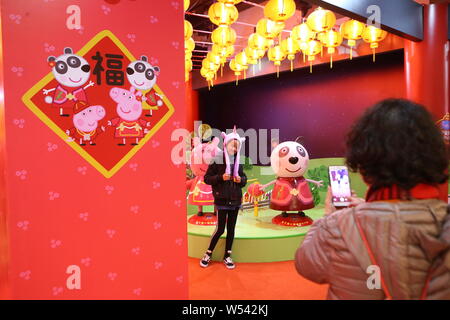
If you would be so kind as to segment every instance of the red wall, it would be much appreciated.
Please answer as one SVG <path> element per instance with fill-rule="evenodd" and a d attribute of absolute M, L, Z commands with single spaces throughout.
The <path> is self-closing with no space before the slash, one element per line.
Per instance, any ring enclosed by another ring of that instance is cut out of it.
<path fill-rule="evenodd" d="M 8 215 L 7 219 L 10 244 L 9 277 L 13 298 L 24 299 L 105 299 L 187 299 L 187 265 L 185 193 L 185 171 L 183 166 L 174 166 L 170 157 L 173 145 L 170 141 L 172 130 L 185 125 L 183 47 L 183 4 L 182 0 L 166 1 L 146 1 L 60 0 L 56 1 L 30 0 L 3 0 L 1 4 L 4 52 Z M 157 84 L 176 111 L 137 153 L 114 175 L 108 179 L 93 167 L 24 105 L 21 96 L 51 71 L 46 61 L 49 55 L 60 55 L 66 45 L 76 52 L 104 28 L 110 30 L 134 56 L 146 55 L 162 69 Z M 74 4 L 80 5 L 82 31 L 66 29 L 67 7 Z M 81 289 L 70 290 L 66 285 L 66 270 L 71 264 L 81 268 Z"/>
<path fill-rule="evenodd" d="M 279 129 L 281 141 L 292 139 L 302 135 L 311 158 L 340 157 L 344 155 L 344 144 L 345 136 L 351 125 L 362 113 L 365 109 L 380 100 L 390 97 L 401 97 L 405 96 L 403 61 L 403 50 L 394 52 L 378 54 L 376 63 L 372 63 L 372 56 L 357 59 L 337 62 L 331 71 L 328 65 L 316 66 L 312 74 L 306 69 L 281 73 L 278 79 L 275 74 L 239 82 L 238 87 L 233 83 L 215 86 L 211 91 L 204 89 L 200 90 L 200 118 L 213 127 L 223 130 L 237 126 L 245 130 L 250 128 L 259 129 Z"/>

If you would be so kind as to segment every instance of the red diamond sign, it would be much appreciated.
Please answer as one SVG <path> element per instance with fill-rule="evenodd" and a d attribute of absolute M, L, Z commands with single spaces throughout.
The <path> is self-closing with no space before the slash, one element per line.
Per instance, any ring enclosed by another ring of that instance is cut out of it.
<path fill-rule="evenodd" d="M 25 94 L 22 99 L 26 106 L 54 132 L 107 178 L 112 176 L 145 145 L 174 112 L 172 104 L 156 84 L 160 71 L 159 67 L 151 64 L 147 56 L 143 55 L 136 59 L 127 49 L 119 39 L 108 30 L 104 30 L 91 39 L 81 50 L 75 53 L 70 47 L 66 47 L 60 56 L 49 56 L 48 61 L 51 72 L 45 76 L 29 90 Z"/>

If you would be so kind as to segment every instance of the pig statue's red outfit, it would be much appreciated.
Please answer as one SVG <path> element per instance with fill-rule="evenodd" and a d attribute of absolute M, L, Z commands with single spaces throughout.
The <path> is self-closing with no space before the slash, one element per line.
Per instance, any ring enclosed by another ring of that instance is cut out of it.
<path fill-rule="evenodd" d="M 115 138 L 144 138 L 144 130 L 148 122 L 142 119 L 138 119 L 134 121 L 128 121 L 121 119 L 119 117 L 111 120 L 111 125 L 116 127 L 115 134 Z"/>
<path fill-rule="evenodd" d="M 310 190 L 307 182 L 304 177 L 278 177 L 271 195 L 270 208 L 279 211 L 301 211 L 313 208 L 314 206 L 313 196 Z"/>
<path fill-rule="evenodd" d="M 214 205 L 214 199 L 211 186 L 204 183 L 203 176 L 196 176 L 196 177 L 186 182 L 188 189 L 189 187 L 189 192 L 188 203 L 192 205 L 202 206 L 207 205 Z"/>

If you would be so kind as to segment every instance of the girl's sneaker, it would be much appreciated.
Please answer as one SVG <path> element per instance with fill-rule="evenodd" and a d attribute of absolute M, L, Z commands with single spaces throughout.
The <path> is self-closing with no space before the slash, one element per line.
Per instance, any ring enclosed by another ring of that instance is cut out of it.
<path fill-rule="evenodd" d="M 205 254 L 201 260 L 200 261 L 200 266 L 204 268 L 208 267 L 211 260 L 211 256 L 207 253 L 205 253 Z"/>
<path fill-rule="evenodd" d="M 229 269 L 234 269 L 235 267 L 235 265 L 232 259 L 230 258 L 232 257 L 226 257 L 224 260 L 224 262 L 225 266 Z"/>

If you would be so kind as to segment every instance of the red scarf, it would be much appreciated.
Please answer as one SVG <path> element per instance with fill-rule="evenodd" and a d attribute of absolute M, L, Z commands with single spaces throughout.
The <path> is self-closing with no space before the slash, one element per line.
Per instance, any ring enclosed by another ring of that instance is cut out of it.
<path fill-rule="evenodd" d="M 386 187 L 374 189 L 374 188 L 370 186 L 366 194 L 366 201 L 369 202 L 377 201 L 396 200 L 411 200 L 416 199 L 420 200 L 425 199 L 440 199 L 440 191 L 438 186 L 425 184 L 419 184 L 409 190 L 404 190 L 395 185 L 390 187 Z"/>

